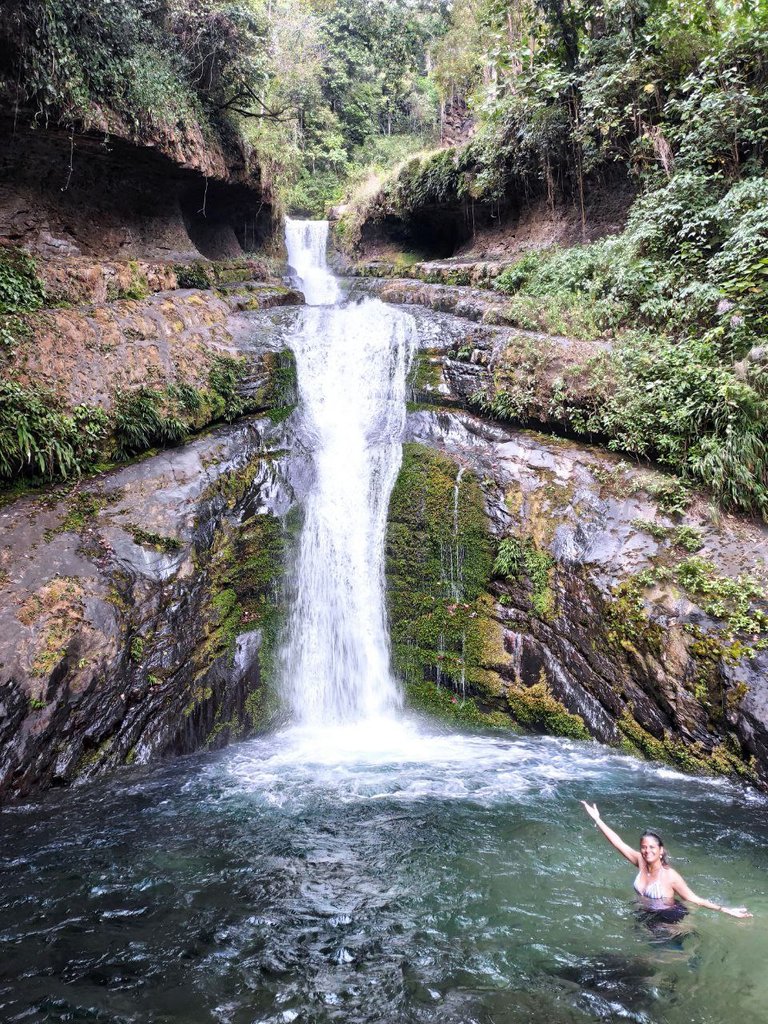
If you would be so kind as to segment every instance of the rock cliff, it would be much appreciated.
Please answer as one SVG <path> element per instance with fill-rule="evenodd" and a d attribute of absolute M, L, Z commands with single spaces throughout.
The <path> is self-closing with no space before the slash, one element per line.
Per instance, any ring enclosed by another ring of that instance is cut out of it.
<path fill-rule="evenodd" d="M 284 554 L 290 539 L 291 488 L 281 476 L 280 433 L 268 420 L 251 420 L 217 429 L 189 444 L 53 493 L 19 499 L 0 512 L 4 542 L 0 558 L 0 797 L 21 796 L 34 789 L 69 782 L 109 768 L 220 745 L 264 725 L 270 714 L 268 683 L 274 644 L 281 613 Z"/>
<path fill-rule="evenodd" d="M 516 332 L 469 323 L 453 315 L 417 313 L 425 350 L 414 372 L 414 397 L 445 409 L 414 411 L 409 418 L 407 457 L 393 500 L 389 547 L 389 572 L 395 658 L 417 705 L 437 709 L 470 723 L 503 724 L 511 719 L 524 726 L 574 736 L 589 736 L 690 770 L 734 774 L 765 786 L 768 781 L 766 564 L 768 532 L 763 524 L 721 513 L 704 494 L 690 495 L 670 476 L 563 437 L 531 433 L 444 408 L 447 400 L 465 399 L 493 381 L 487 360 L 469 360 L 468 352 L 495 352 L 498 359 L 520 342 Z M 536 411 L 550 408 L 551 394 L 530 375 L 530 416 L 555 429 L 567 427 Z M 551 344 L 544 348 L 550 361 L 562 358 Z M 457 359 L 463 337 L 466 354 Z M 444 291 L 431 289 L 436 302 Z"/>

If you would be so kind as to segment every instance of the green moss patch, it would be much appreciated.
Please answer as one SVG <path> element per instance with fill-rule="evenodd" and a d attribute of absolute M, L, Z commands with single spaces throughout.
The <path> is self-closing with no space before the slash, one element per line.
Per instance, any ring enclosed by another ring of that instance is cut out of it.
<path fill-rule="evenodd" d="M 508 691 L 507 698 L 512 715 L 517 723 L 526 728 L 575 739 L 588 740 L 590 735 L 581 716 L 569 712 L 562 703 L 552 696 L 546 679 L 542 678 L 539 682 L 527 688 L 519 687 Z"/>
<path fill-rule="evenodd" d="M 456 693 L 451 686 L 443 686 L 429 680 L 419 682 L 409 682 L 406 687 L 406 698 L 408 706 L 415 710 L 463 727 L 475 728 L 514 729 L 514 725 L 506 714 L 496 711 L 487 712 L 481 709 L 477 700 L 470 696 L 462 696 Z"/>
<path fill-rule="evenodd" d="M 100 512 L 108 506 L 120 500 L 121 494 L 119 490 L 104 492 L 82 490 L 74 493 L 68 498 L 68 509 L 62 521 L 55 527 L 45 532 L 45 541 L 50 541 L 58 534 L 68 532 L 79 533 L 88 527 L 93 525 Z"/>
<path fill-rule="evenodd" d="M 551 583 L 555 561 L 548 552 L 537 547 L 531 539 L 521 540 L 515 537 L 507 537 L 500 542 L 494 563 L 493 570 L 495 576 L 511 580 L 524 576 L 528 578 L 531 588 L 531 605 L 538 618 L 547 621 L 553 617 L 555 609 L 555 598 Z"/>
<path fill-rule="evenodd" d="M 208 567 L 210 614 L 210 626 L 201 649 L 203 668 L 220 656 L 233 657 L 237 635 L 256 629 L 261 630 L 260 671 L 262 686 L 272 682 L 276 646 L 284 612 L 283 582 L 287 549 L 293 540 L 292 525 L 270 514 L 259 514 L 252 517 L 236 530 L 220 537 L 211 553 Z"/>
<path fill-rule="evenodd" d="M 33 676 L 46 680 L 66 656 L 70 644 L 81 625 L 84 614 L 84 591 L 79 580 L 69 577 L 57 577 L 30 596 L 17 612 L 17 617 L 24 625 L 38 627 L 31 670 Z"/>
<path fill-rule="evenodd" d="M 275 657 L 285 612 L 283 585 L 287 549 L 294 541 L 296 517 L 290 515 L 283 520 L 266 513 L 251 516 L 243 523 L 223 530 L 217 535 L 212 548 L 199 553 L 197 557 L 207 583 L 205 627 L 195 654 L 196 680 L 184 713 L 188 718 L 213 697 L 208 674 L 213 664 L 223 658 L 232 664 L 238 636 L 259 629 L 258 679 L 252 680 L 242 707 L 225 712 L 222 706 L 218 708 L 206 738 L 207 747 L 216 747 L 249 733 L 267 728 L 280 712 L 275 683 Z M 248 493 L 252 472 L 243 472 L 240 477 L 239 502 Z M 228 490 L 234 495 L 235 483 L 231 481 Z"/>
<path fill-rule="evenodd" d="M 642 727 L 634 718 L 630 710 L 625 710 L 617 723 L 625 739 L 624 747 L 629 752 L 643 756 L 648 759 L 667 763 L 691 773 L 737 776 L 753 783 L 757 778 L 752 761 L 745 761 L 735 742 L 727 741 L 708 751 L 700 743 L 686 744 L 682 739 L 674 739 L 665 735 L 662 740 L 655 737 Z"/>
<path fill-rule="evenodd" d="M 145 530 L 132 524 L 126 524 L 126 528 L 131 534 L 134 541 L 137 545 L 152 548 L 157 551 L 168 554 L 172 554 L 181 551 L 183 547 L 182 543 L 175 537 L 158 534 L 154 532 Z"/>
<path fill-rule="evenodd" d="M 621 649 L 635 654 L 640 646 L 657 655 L 661 652 L 665 637 L 664 630 L 656 623 L 651 620 L 646 609 L 645 591 L 653 582 L 653 577 L 644 572 L 624 580 L 613 588 L 612 599 L 605 607 L 606 637 L 609 645 L 615 649 Z"/>
<path fill-rule="evenodd" d="M 493 604 L 486 592 L 493 563 L 493 544 L 488 532 L 482 493 L 477 480 L 446 456 L 418 444 L 404 445 L 403 465 L 391 497 L 387 541 L 388 596 L 394 667 L 410 686 L 428 681 L 443 683 L 462 694 L 470 689 L 491 694 L 499 689 L 494 669 L 502 661 L 501 628 L 493 615 Z"/>
<path fill-rule="evenodd" d="M 128 282 L 124 285 L 116 289 L 115 294 L 110 294 L 110 289 L 108 288 L 107 298 L 138 300 L 146 299 L 150 295 L 150 290 L 146 274 L 142 272 L 136 261 L 129 261 L 129 268 L 130 277 Z"/>
<path fill-rule="evenodd" d="M 263 358 L 263 364 L 267 374 L 267 380 L 257 393 L 255 400 L 257 407 L 270 409 L 272 418 L 278 421 L 288 415 L 295 407 L 298 401 L 298 383 L 295 356 L 288 348 L 279 352 L 267 352 Z"/>
<path fill-rule="evenodd" d="M 414 362 L 414 366 L 410 376 L 410 382 L 413 388 L 418 391 L 431 389 L 435 390 L 439 388 L 442 377 L 442 359 L 439 350 L 425 350 L 419 352 Z"/>

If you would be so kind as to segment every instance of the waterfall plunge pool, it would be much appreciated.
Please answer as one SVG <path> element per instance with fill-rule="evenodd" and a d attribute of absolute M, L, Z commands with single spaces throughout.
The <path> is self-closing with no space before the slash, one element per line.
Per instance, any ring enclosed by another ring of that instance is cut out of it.
<path fill-rule="evenodd" d="M 292 730 L 82 788 L 0 813 L 0 919 L 4 953 L 0 974 L 0 1019 L 10 1021 L 89 1021 L 177 1024 L 277 1022 L 433 1022 L 463 1024 L 533 1024 L 625 1020 L 656 1024 L 749 1024 L 764 1021 L 768 845 L 765 799 L 722 780 L 689 778 L 585 742 L 440 733 L 405 718 L 349 727 Z M 757 916 L 740 922 L 708 911 L 692 911 L 681 934 L 664 941 L 636 919 L 631 893 L 632 870 L 597 833 L 577 801 L 596 801 L 606 820 L 631 842 L 649 825 L 663 834 L 676 865 L 697 892 L 732 904 L 746 902 Z"/>

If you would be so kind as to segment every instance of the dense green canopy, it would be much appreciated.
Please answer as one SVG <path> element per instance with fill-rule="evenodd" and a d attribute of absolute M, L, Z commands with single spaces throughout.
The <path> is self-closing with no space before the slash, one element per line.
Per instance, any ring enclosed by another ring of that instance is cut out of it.
<path fill-rule="evenodd" d="M 390 151 L 403 154 L 434 140 L 437 117 L 437 93 L 427 77 L 428 50 L 447 24 L 446 0 L 339 0 L 105 0 L 33 0 L 27 5 L 6 8 L 0 15 L 0 83 L 7 99 L 39 125 L 51 122 L 92 126 L 120 122 L 139 135 L 158 130 L 178 131 L 201 123 L 207 135 L 245 146 L 265 169 L 267 181 L 293 206 L 316 209 L 341 195 L 346 177 L 356 163 L 387 158 Z"/>

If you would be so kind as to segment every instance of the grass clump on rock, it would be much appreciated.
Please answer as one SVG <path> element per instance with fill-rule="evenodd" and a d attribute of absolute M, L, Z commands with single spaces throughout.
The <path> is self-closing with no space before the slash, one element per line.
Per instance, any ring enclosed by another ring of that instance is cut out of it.
<path fill-rule="evenodd" d="M 531 585 L 531 604 L 536 615 L 545 621 L 553 617 L 554 611 L 554 594 L 551 584 L 551 576 L 556 562 L 549 553 L 540 549 L 530 540 L 522 541 L 515 537 L 503 538 L 499 545 L 493 567 L 494 576 L 512 580 L 524 575 Z"/>
<path fill-rule="evenodd" d="M 0 479 L 13 480 L 19 477 L 29 477 L 53 480 L 71 478 L 93 470 L 100 460 L 102 449 L 108 433 L 108 416 L 101 408 L 80 405 L 69 414 L 61 409 L 61 404 L 54 395 L 38 388 L 28 387 L 9 381 L 0 381 Z"/>

